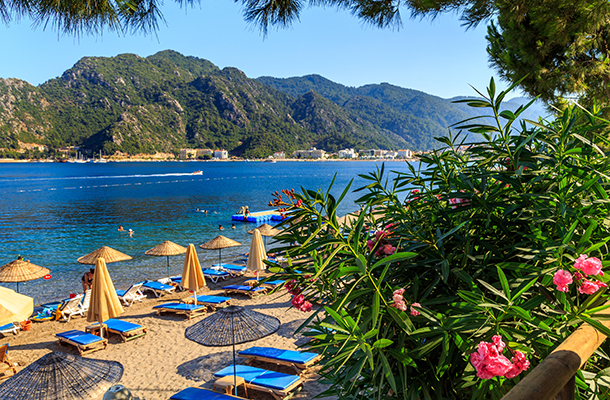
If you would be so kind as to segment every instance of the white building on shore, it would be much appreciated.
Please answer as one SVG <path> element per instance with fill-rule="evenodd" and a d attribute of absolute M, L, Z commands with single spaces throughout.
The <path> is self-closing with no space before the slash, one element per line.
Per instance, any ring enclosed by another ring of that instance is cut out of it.
<path fill-rule="evenodd" d="M 298 150 L 293 153 L 294 158 L 308 158 L 317 159 L 326 158 L 326 154 L 325 150 L 317 149 L 315 147 L 308 150 Z"/>
<path fill-rule="evenodd" d="M 397 158 L 400 158 L 409 159 L 413 157 L 413 153 L 411 150 L 405 149 L 403 150 L 398 150 Z"/>
<path fill-rule="evenodd" d="M 228 153 L 225 149 L 214 150 L 214 158 L 217 159 L 227 159 L 228 157 Z"/>
<path fill-rule="evenodd" d="M 353 148 L 348 149 L 340 150 L 338 152 L 338 157 L 341 158 L 346 158 L 351 159 L 358 158 L 358 155 Z"/>

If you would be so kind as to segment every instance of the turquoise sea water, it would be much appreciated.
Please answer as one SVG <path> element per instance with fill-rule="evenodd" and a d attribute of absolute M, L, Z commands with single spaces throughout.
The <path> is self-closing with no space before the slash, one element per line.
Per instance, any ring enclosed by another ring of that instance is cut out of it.
<path fill-rule="evenodd" d="M 235 222 L 236 230 L 231 229 L 231 217 L 242 205 L 248 205 L 252 212 L 270 209 L 268 204 L 275 190 L 304 187 L 310 189 L 327 188 L 336 173 L 335 193 L 339 194 L 351 179 L 355 178 L 354 189 L 366 182 L 356 175 L 373 171 L 378 164 L 371 162 L 168 162 L 159 163 L 60 164 L 56 163 L 0 164 L 0 266 L 14 260 L 20 255 L 34 263 L 51 269 L 52 280 L 38 280 L 20 284 L 19 291 L 35 298 L 36 304 L 60 298 L 81 291 L 80 277 L 90 267 L 76 263 L 77 258 L 105 245 L 132 256 L 133 260 L 109 265 L 110 274 L 117 288 L 125 288 L 133 282 L 147 278 L 155 279 L 166 275 L 167 257 L 146 256 L 144 252 L 167 239 L 182 245 L 195 244 L 202 266 L 218 261 L 218 252 L 199 249 L 199 245 L 220 234 L 241 242 L 242 246 L 223 250 L 223 260 L 230 261 L 230 255 L 249 251 L 251 236 L 247 232 L 254 224 Z M 350 212 L 359 193 L 350 193 L 339 210 L 343 213 Z M 183 256 L 170 257 L 172 273 L 181 274 Z M 385 169 L 407 171 L 405 162 L 388 162 Z M 133 237 L 117 230 L 119 225 L 135 231 Z M 194 170 L 202 170 L 204 175 L 191 175 Z M 197 208 L 208 210 L 208 214 L 196 212 Z M 226 228 L 223 232 L 217 230 L 220 223 Z M 15 289 L 16 284 L 4 283 L 7 287 Z"/>

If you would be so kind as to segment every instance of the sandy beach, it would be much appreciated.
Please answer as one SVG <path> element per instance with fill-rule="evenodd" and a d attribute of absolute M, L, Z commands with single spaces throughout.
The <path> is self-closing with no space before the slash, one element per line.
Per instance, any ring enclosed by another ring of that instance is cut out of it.
<path fill-rule="evenodd" d="M 126 307 L 120 319 L 146 326 L 148 331 L 145 336 L 123 344 L 117 335 L 110 335 L 108 349 L 84 355 L 85 357 L 118 361 L 124 366 L 124 374 L 120 383 L 129 389 L 137 400 L 166 400 L 173 394 L 187 387 L 204 387 L 212 390 L 214 373 L 232 363 L 232 347 L 205 347 L 185 338 L 184 330 L 210 314 L 188 320 L 185 316 L 165 313 L 158 317 L 152 306 L 173 300 L 182 299 L 189 296 L 188 290 L 156 298 L 151 294 L 140 303 L 136 302 L 132 307 Z M 274 334 L 257 341 L 236 346 L 237 352 L 252 346 L 267 346 L 294 350 L 307 340 L 299 334 L 295 335 L 294 331 L 310 314 L 290 308 L 290 296 L 283 288 L 280 292 L 251 298 L 233 294 L 231 304 L 242 306 L 276 317 L 281 321 L 280 329 Z M 78 351 L 72 346 L 58 346 L 55 333 L 73 329 L 84 330 L 89 324 L 84 317 L 73 317 L 70 322 L 51 321 L 33 324 L 31 331 L 23 331 L 15 336 L 10 334 L 1 340 L 10 344 L 9 354 L 11 361 L 18 364 L 18 371 L 51 351 L 62 351 L 78 356 Z M 318 382 L 319 377 L 315 372 L 318 368 L 314 368 L 303 376 L 305 382 L 303 390 L 292 398 L 308 400 L 328 388 Z M 198 294 L 224 295 L 220 287 L 230 284 L 244 282 L 244 276 L 213 283 L 207 281 L 208 289 L 202 289 Z M 271 395 L 249 390 L 249 399 L 273 400 Z M 291 368 L 280 369 L 264 364 L 254 364 L 255 366 L 295 374 Z M 245 364 L 245 359 L 237 357 L 237 364 Z M 245 396 L 241 387 L 238 395 Z"/>

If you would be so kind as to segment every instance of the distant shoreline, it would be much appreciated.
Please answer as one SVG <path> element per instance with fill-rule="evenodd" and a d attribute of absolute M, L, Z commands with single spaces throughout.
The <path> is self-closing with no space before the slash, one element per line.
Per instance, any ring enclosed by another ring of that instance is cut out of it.
<path fill-rule="evenodd" d="M 242 162 L 265 163 L 274 163 L 264 160 L 229 159 L 205 160 L 189 160 L 169 159 L 159 160 L 161 159 L 139 158 L 130 158 L 128 159 L 106 159 L 110 162 L 116 163 L 143 162 L 183 162 L 187 163 L 202 162 Z M 418 158 L 402 159 L 399 159 L 276 159 L 275 162 L 343 162 L 347 161 L 352 162 L 378 162 L 401 161 L 409 162 L 418 161 Z M 8 159 L 0 159 L 0 164 L 19 163 L 58 163 L 54 161 L 28 159 L 24 160 Z"/>

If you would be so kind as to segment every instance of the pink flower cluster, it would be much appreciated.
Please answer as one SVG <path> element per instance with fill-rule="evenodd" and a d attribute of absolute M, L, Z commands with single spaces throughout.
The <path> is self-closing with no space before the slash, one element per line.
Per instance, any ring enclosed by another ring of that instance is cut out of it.
<path fill-rule="evenodd" d="M 502 354 L 505 344 L 499 334 L 492 337 L 493 343 L 484 342 L 480 342 L 476 352 L 470 354 L 470 361 L 477 372 L 477 376 L 482 379 L 490 379 L 496 376 L 503 376 L 510 379 L 515 377 L 523 371 L 528 369 L 530 364 L 523 353 L 519 351 L 514 351 L 512 359 L 510 360 Z"/>
<path fill-rule="evenodd" d="M 407 305 L 404 300 L 403 294 L 404 292 L 404 288 L 394 290 L 393 295 L 393 303 L 389 305 L 406 312 L 407 310 Z M 416 316 L 420 315 L 420 312 L 413 308 L 413 306 L 422 308 L 419 303 L 413 303 L 410 309 L 410 313 L 412 316 Z"/>
<path fill-rule="evenodd" d="M 389 230 L 380 230 L 375 233 L 375 240 L 367 240 L 367 246 L 369 251 L 373 251 L 377 247 L 375 254 L 377 257 L 381 256 L 385 257 L 392 254 L 396 253 L 396 248 L 385 240 L 392 234 Z M 389 229 L 391 226 L 389 225 L 385 228 Z"/>
<path fill-rule="evenodd" d="M 289 293 L 293 295 L 293 297 L 291 300 L 291 304 L 297 309 L 301 311 L 306 312 L 312 311 L 312 305 L 309 301 L 305 300 L 305 296 L 302 293 L 302 289 L 298 286 L 298 282 L 294 279 L 287 282 L 285 286 Z"/>
<path fill-rule="evenodd" d="M 573 275 L 568 271 L 561 269 L 554 274 L 553 281 L 559 291 L 565 292 L 569 292 L 569 285 L 575 281 L 578 282 L 578 291 L 582 294 L 593 294 L 603 287 L 608 287 L 607 284 L 599 280 L 594 280 L 584 279 L 588 276 L 595 275 L 604 276 L 604 272 L 602 270 L 602 261 L 594 257 L 588 257 L 585 253 L 576 259 L 573 267 L 577 270 Z"/>

